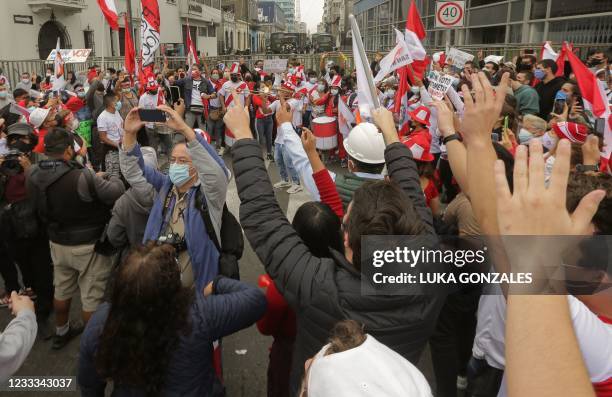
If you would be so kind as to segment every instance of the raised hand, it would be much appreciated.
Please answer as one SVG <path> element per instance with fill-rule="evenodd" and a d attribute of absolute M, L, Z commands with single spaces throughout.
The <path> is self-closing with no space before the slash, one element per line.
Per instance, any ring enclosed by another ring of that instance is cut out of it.
<path fill-rule="evenodd" d="M 442 101 L 433 101 L 432 105 L 437 109 L 437 125 L 444 138 L 456 132 L 454 122 L 454 114 L 452 110 L 448 106 L 448 104 Z"/>
<path fill-rule="evenodd" d="M 598 165 L 600 160 L 601 153 L 599 147 L 599 138 L 595 135 L 592 134 L 587 137 L 586 142 L 582 145 L 583 165 Z"/>
<path fill-rule="evenodd" d="M 304 127 L 303 126 L 301 137 L 302 145 L 304 149 L 307 154 L 316 154 L 316 138 L 312 132 L 308 129 Z"/>
<path fill-rule="evenodd" d="M 185 113 L 185 103 L 183 99 L 181 98 L 179 98 L 178 102 L 173 105 L 174 110 L 183 118 Z"/>
<path fill-rule="evenodd" d="M 293 118 L 293 114 L 292 111 L 282 96 L 279 97 L 280 102 L 280 106 L 278 108 L 276 112 L 276 117 L 277 123 L 279 126 L 283 123 L 288 122 L 292 122 Z"/>
<path fill-rule="evenodd" d="M 386 145 L 399 141 L 397 130 L 395 126 L 395 121 L 393 117 L 393 113 L 385 108 L 381 107 L 376 109 L 372 109 L 371 113 L 375 123 L 382 132 Z"/>
<path fill-rule="evenodd" d="M 26 295 L 21 295 L 17 294 L 14 290 L 11 294 L 9 304 L 9 309 L 11 310 L 12 314 L 16 316 L 20 311 L 28 309 L 34 312 L 34 304 L 30 298 Z"/>
<path fill-rule="evenodd" d="M 496 92 L 483 72 L 482 71 L 477 74 L 471 76 L 472 85 L 475 92 L 474 99 L 466 85 L 461 86 L 464 98 L 465 106 L 464 116 L 462 124 L 462 133 L 467 144 L 474 142 L 490 144 L 491 140 L 491 131 L 500 114 L 506 95 L 506 87 L 508 86 L 509 74 L 504 73 Z"/>

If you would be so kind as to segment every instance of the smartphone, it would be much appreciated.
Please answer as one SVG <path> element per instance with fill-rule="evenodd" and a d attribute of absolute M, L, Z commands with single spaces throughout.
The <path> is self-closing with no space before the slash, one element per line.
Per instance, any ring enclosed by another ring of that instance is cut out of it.
<path fill-rule="evenodd" d="M 180 90 L 178 86 L 170 86 L 170 92 L 172 104 L 178 103 L 180 98 Z"/>
<path fill-rule="evenodd" d="M 149 122 L 162 122 L 162 123 L 167 121 L 166 114 L 162 110 L 154 109 L 138 109 L 139 116 L 142 121 Z"/>
<path fill-rule="evenodd" d="M 564 110 L 564 107 L 566 103 L 566 100 L 564 99 L 555 99 L 554 105 L 553 108 L 553 113 L 557 114 L 558 115 L 562 115 Z"/>
<path fill-rule="evenodd" d="M 603 136 L 605 131 L 605 127 L 606 119 L 604 118 L 597 118 L 595 121 L 595 127 L 594 129 L 596 134 Z"/>

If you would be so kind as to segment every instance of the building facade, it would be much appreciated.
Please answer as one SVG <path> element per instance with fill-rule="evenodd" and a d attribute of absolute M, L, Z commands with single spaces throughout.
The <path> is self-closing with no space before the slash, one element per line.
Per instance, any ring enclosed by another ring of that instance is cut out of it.
<path fill-rule="evenodd" d="M 93 50 L 92 56 L 123 56 L 125 29 L 123 15 L 127 10 L 126 0 L 115 0 L 118 11 L 121 15 L 119 31 L 112 31 L 104 19 L 96 0 L 0 0 L 0 34 L 5 43 L 15 43 L 15 45 L 0 45 L 0 60 L 21 60 L 46 59 L 51 50 L 55 48 L 59 36 L 62 48 L 88 48 Z M 161 23 L 160 40 L 169 55 L 185 55 L 186 25 L 190 26 L 193 40 L 197 49 L 202 55 L 217 56 L 217 36 L 221 21 L 220 0 L 159 0 Z M 133 36 L 138 49 L 140 45 L 140 0 L 131 0 Z"/>
<path fill-rule="evenodd" d="M 285 14 L 277 2 L 271 1 L 260 1 L 258 4 L 258 30 L 263 33 L 263 45 L 259 49 L 265 49 L 269 42 L 271 34 L 277 32 L 287 32 L 287 24 Z"/>
<path fill-rule="evenodd" d="M 465 27 L 451 29 L 451 44 L 461 46 L 473 45 L 485 47 L 489 45 L 510 47 L 525 44 L 539 45 L 544 41 L 549 40 L 558 43 L 565 41 L 581 44 L 606 45 L 612 43 L 612 0 L 466 0 Z M 363 37 L 366 50 L 372 51 L 391 48 L 395 43 L 394 27 L 404 30 L 409 1 L 402 0 L 355 0 L 353 11 L 357 19 Z M 426 45 L 440 47 L 445 46 L 445 30 L 435 29 L 435 0 L 415 0 L 422 16 L 427 33 Z"/>
<path fill-rule="evenodd" d="M 295 0 L 273 0 L 278 4 L 280 8 L 283 12 L 285 16 L 285 20 L 286 26 L 288 32 L 295 32 Z"/>
<path fill-rule="evenodd" d="M 353 11 L 353 0 L 325 0 L 324 5 L 323 22 L 325 26 L 325 32 L 329 33 L 333 36 L 336 46 L 340 47 L 344 45 L 350 45 L 350 36 L 347 35 L 350 30 L 350 23 L 348 17 Z"/>

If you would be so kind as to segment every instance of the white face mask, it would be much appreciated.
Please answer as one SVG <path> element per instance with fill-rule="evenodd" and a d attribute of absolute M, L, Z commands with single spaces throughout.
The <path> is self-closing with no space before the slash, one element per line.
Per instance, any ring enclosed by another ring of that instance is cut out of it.
<path fill-rule="evenodd" d="M 310 78 L 309 80 L 311 84 L 315 84 L 317 80 L 316 78 Z"/>
<path fill-rule="evenodd" d="M 325 86 L 322 84 L 318 84 L 317 89 L 319 92 L 323 92 L 325 90 Z"/>
<path fill-rule="evenodd" d="M 414 94 L 419 94 L 420 90 L 421 89 L 417 86 L 412 86 L 411 88 L 411 92 Z"/>
<path fill-rule="evenodd" d="M 386 91 L 386 96 L 389 98 L 394 98 L 395 94 L 395 90 L 394 90 L 391 89 Z"/>
<path fill-rule="evenodd" d="M 551 150 L 555 147 L 556 143 L 556 140 L 553 138 L 547 133 L 545 133 L 541 138 L 542 144 L 546 149 Z"/>
<path fill-rule="evenodd" d="M 333 95 L 337 95 L 339 93 L 338 89 L 331 89 L 331 94 Z"/>

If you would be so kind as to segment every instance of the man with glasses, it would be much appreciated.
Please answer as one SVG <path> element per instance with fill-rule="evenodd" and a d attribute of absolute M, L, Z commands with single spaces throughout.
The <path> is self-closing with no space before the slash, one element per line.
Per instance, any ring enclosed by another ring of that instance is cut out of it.
<path fill-rule="evenodd" d="M 181 271 L 181 279 L 184 286 L 194 286 L 200 291 L 218 274 L 219 253 L 211 237 L 215 236 L 219 242 L 222 213 L 226 196 L 229 174 L 222 160 L 204 138 L 187 125 L 181 116 L 184 111 L 182 100 L 175 110 L 165 105 L 157 106 L 167 114 L 166 126 L 185 138 L 186 143 L 177 143 L 173 148 L 169 157 L 169 173 L 165 175 L 152 167 L 145 165 L 140 148 L 136 140 L 136 133 L 145 124 L 139 119 L 138 109 L 132 109 L 126 118 L 124 126 L 125 133 L 121 148 L 120 156 L 126 160 L 135 156 L 147 182 L 156 190 L 156 196 L 145 230 L 143 242 L 150 241 L 168 242 L 175 246 Z"/>

